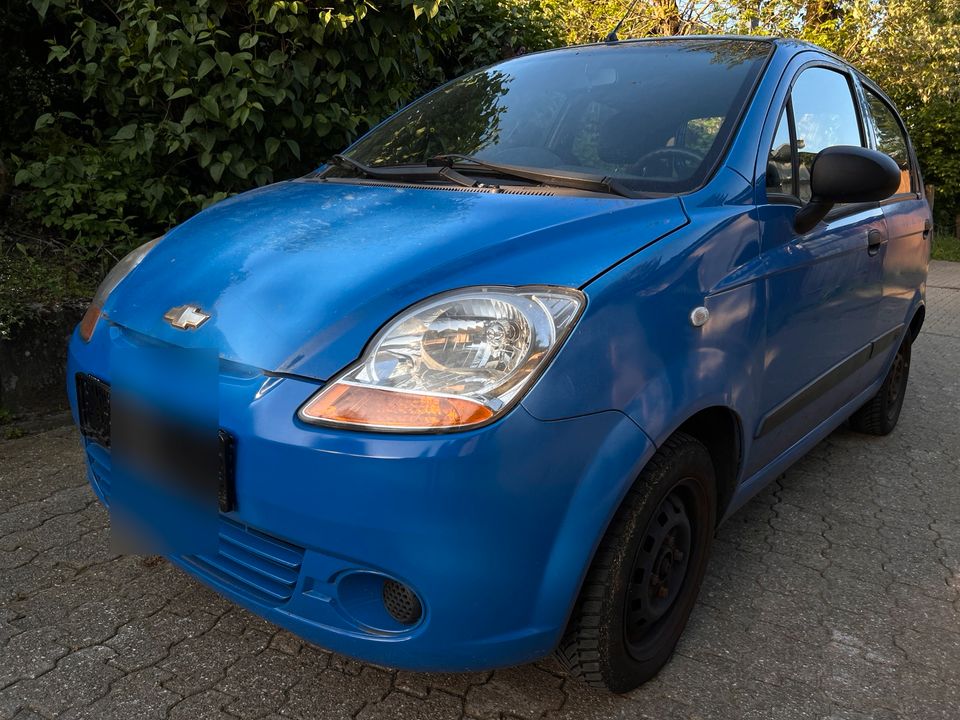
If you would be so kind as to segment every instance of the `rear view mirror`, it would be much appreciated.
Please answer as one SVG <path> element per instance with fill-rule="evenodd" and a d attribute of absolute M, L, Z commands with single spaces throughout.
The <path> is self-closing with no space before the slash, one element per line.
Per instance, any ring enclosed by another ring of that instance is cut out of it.
<path fill-rule="evenodd" d="M 836 203 L 852 203 L 881 201 L 893 195 L 897 190 L 901 181 L 900 168 L 892 158 L 880 152 L 856 146 L 833 146 L 823 150 L 815 157 L 811 170 L 811 200 L 797 212 L 794 222 L 795 231 L 802 234 L 808 232 L 821 221 Z"/>

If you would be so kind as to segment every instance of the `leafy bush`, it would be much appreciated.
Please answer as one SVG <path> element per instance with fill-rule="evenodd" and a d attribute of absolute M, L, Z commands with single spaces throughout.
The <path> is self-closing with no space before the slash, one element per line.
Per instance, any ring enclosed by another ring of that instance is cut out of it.
<path fill-rule="evenodd" d="M 47 49 L 44 39 L 52 28 L 44 28 L 38 15 L 30 10 L 22 1 L 0 4 L 0 111 L 0 143 L 14 148 L 30 139 L 36 117 L 53 105 L 65 111 L 75 109 L 79 99 L 73 91 L 68 78 L 61 75 L 51 66 L 46 65 Z"/>
<path fill-rule="evenodd" d="M 34 138 L 12 156 L 16 185 L 23 190 L 17 205 L 27 217 L 65 238 L 77 255 L 100 272 L 127 248 L 225 195 L 307 171 L 420 92 L 462 72 L 520 51 L 559 43 L 559 34 L 538 1 L 452 0 L 332 0 L 322 4 L 293 0 L 173 0 L 163 1 L 123 0 L 112 6 L 80 0 L 30 0 L 55 31 L 50 41 L 49 60 L 68 78 L 83 101 L 82 110 L 51 108 L 36 119 Z"/>
<path fill-rule="evenodd" d="M 960 134 L 960 106 L 956 101 L 942 100 L 908 108 L 904 113 L 916 151 L 925 174 L 924 181 L 936 185 L 934 208 L 935 223 L 946 232 L 953 233 L 957 223 L 957 217 L 960 212 L 960 152 L 957 145 Z"/>
<path fill-rule="evenodd" d="M 89 279 L 85 279 L 73 260 L 73 255 L 52 243 L 43 243 L 42 249 L 33 248 L 28 254 L 22 244 L 5 237 L 0 232 L 0 341 L 8 339 L 24 324 L 36 324 L 50 317 L 51 312 L 66 306 L 82 308 L 92 295 L 93 287 Z"/>

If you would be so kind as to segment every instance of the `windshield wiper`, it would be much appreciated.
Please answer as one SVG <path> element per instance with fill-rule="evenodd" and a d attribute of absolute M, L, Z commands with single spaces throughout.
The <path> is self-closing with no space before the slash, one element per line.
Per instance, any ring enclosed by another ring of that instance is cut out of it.
<path fill-rule="evenodd" d="M 556 173 L 536 168 L 489 162 L 469 155 L 454 153 L 433 156 L 426 164 L 453 168 L 457 162 L 468 163 L 491 171 L 501 176 L 530 181 L 535 183 L 618 195 L 632 198 L 637 196 L 615 178 L 596 174 L 574 172 L 564 173 Z"/>
<path fill-rule="evenodd" d="M 477 181 L 467 177 L 458 172 L 448 165 L 440 166 L 418 165 L 371 166 L 341 154 L 331 156 L 331 165 L 343 169 L 353 170 L 366 178 L 399 181 L 446 180 L 465 187 L 474 187 L 478 185 Z"/>

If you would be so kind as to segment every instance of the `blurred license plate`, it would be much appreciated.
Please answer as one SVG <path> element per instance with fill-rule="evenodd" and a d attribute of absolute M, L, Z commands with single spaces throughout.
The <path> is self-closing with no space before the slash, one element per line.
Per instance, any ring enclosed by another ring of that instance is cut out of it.
<path fill-rule="evenodd" d="M 199 490 L 212 486 L 212 479 L 216 479 L 215 492 L 218 510 L 228 512 L 235 509 L 234 474 L 234 438 L 223 429 L 217 430 L 215 442 L 208 444 L 206 439 L 197 437 L 191 428 L 150 412 L 138 412 L 136 408 L 123 408 L 120 415 L 123 452 L 134 459 L 136 465 L 155 469 L 174 482 L 194 486 Z M 113 446 L 111 389 L 109 385 L 88 374 L 78 373 L 76 379 L 79 421 L 82 434 L 90 440 L 108 448 Z M 211 451 L 215 454 L 204 459 Z"/>

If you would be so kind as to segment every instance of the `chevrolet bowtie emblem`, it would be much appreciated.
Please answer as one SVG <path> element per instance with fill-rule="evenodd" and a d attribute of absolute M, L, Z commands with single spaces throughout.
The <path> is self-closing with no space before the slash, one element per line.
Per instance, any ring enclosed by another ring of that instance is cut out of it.
<path fill-rule="evenodd" d="M 164 319 L 174 327 L 180 329 L 195 329 L 199 327 L 210 318 L 210 314 L 204 313 L 197 305 L 184 305 L 172 308 L 165 313 Z"/>

